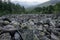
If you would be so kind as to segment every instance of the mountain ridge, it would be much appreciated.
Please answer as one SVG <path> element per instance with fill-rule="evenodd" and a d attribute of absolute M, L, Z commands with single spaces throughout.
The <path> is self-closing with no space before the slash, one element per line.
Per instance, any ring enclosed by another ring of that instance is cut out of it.
<path fill-rule="evenodd" d="M 40 4 L 27 8 L 28 9 L 32 9 L 38 7 L 48 7 L 46 6 L 53 5 L 51 6 L 55 5 L 55 4 L 60 2 L 60 0 L 52 0 L 48 1 L 44 3 Z"/>
<path fill-rule="evenodd" d="M 60 0 L 53 0 L 49 1 L 39 5 L 37 5 L 41 7 L 46 6 L 44 7 L 51 5 L 55 5 L 55 4 L 60 2 Z"/>

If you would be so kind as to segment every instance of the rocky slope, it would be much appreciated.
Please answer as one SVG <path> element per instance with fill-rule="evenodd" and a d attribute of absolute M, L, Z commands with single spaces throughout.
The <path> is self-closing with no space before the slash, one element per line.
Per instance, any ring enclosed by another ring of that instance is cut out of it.
<path fill-rule="evenodd" d="M 0 17 L 0 34 L 3 30 L 10 31 L 15 30 L 19 30 L 19 32 L 21 35 L 23 39 L 24 40 L 60 40 L 60 15 L 48 14 L 20 14 L 22 15 L 16 14 L 12 14 L 14 15 L 5 15 Z M 0 35 L 0 40 L 11 40 L 11 37 L 9 33 L 4 33 Z M 19 36 L 16 32 L 15 37 L 16 38 L 19 40 L 19 39 L 18 35 Z"/>

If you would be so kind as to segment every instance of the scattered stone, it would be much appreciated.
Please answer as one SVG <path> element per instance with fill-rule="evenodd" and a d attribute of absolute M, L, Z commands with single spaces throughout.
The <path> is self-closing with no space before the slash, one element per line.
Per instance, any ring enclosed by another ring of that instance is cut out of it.
<path fill-rule="evenodd" d="M 22 36 L 23 40 L 60 40 L 60 29 L 59 31 L 60 25 L 60 16 L 56 17 L 56 15 L 52 14 L 20 14 L 22 15 L 16 14 L 17 15 L 12 14 L 14 15 L 8 15 L 0 17 L 0 30 L 4 30 L 9 31 L 10 29 L 10 31 L 14 30 L 18 30 L 19 29 Z M 3 35 L 7 35 L 6 34 L 2 34 L 3 37 L 2 38 L 0 34 L 0 40 L 10 40 L 8 39 L 7 38 L 9 37 L 10 38 L 10 35 L 8 35 L 8 37 L 6 38 L 4 37 L 7 37 Z M 19 40 L 19 36 L 16 32 L 15 36 L 16 40 Z M 57 28 L 58 28 L 58 29 L 57 30 Z M 50 39 L 50 37 L 51 37 L 51 38 Z"/>

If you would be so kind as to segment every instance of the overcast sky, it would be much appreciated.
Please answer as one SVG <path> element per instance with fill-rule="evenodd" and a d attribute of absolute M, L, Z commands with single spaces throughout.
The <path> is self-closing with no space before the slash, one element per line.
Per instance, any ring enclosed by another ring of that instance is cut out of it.
<path fill-rule="evenodd" d="M 40 3 L 45 2 L 49 0 L 47 0 L 10 0 L 13 1 L 25 2 L 42 2 Z"/>
<path fill-rule="evenodd" d="M 21 5 L 26 6 L 30 6 L 39 4 L 43 3 L 47 1 L 50 1 L 48 0 L 11 0 L 11 2 L 18 3 Z"/>

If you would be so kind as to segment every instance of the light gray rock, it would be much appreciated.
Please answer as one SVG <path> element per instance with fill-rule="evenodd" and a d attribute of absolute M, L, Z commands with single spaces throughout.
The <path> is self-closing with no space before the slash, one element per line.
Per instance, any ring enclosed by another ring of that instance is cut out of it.
<path fill-rule="evenodd" d="M 57 17 L 56 15 L 53 14 L 21 14 L 19 15 L 19 14 L 13 14 L 13 15 L 4 15 L 4 16 L 0 17 L 0 28 L 2 30 L 2 27 L 5 30 L 7 29 L 7 30 L 15 30 L 15 29 L 20 29 L 21 28 L 22 30 L 20 30 L 22 37 L 24 40 L 59 40 L 59 37 L 60 37 L 59 33 L 60 34 L 60 31 L 58 30 L 60 27 L 59 27 L 60 26 L 60 16 Z M 17 39 L 19 38 L 19 35 L 16 32 L 15 37 Z M 12 21 L 10 22 L 6 20 L 3 21 L 3 19 L 7 18 Z M 28 27 L 28 29 L 23 29 L 24 27 Z M 51 36 L 52 39 L 50 39 L 48 38 L 48 35 L 49 37 Z M 3 23 L 7 25 L 3 25 Z M 8 36 L 7 38 L 10 37 Z M 32 37 L 34 36 L 35 38 Z M 50 34 L 53 33 L 53 34 Z M 7 40 L 7 39 L 4 39 Z M 20 27 L 20 26 L 22 26 Z M 34 35 L 34 34 L 36 34 Z M 3 35 L 5 37 L 5 36 Z M 1 38 L 0 39 L 1 40 Z M 2 25 L 3 25 L 3 26 Z M 58 28 L 58 29 L 57 29 Z M 8 39 L 9 40 L 9 39 Z"/>
<path fill-rule="evenodd" d="M 51 38 L 55 40 L 60 40 L 58 37 L 59 36 L 57 36 L 52 33 L 51 34 Z"/>

